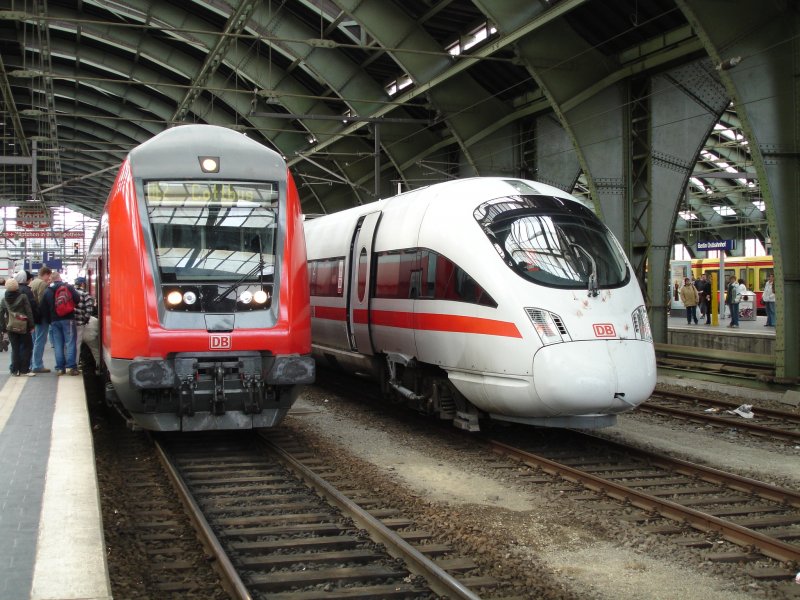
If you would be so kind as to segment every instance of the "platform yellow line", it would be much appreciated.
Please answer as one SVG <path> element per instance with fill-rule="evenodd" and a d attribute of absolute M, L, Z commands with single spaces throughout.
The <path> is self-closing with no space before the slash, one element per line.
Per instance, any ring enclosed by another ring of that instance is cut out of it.
<path fill-rule="evenodd" d="M 98 487 L 95 469 L 93 445 L 82 377 L 63 377 L 58 380 L 55 410 L 53 416 L 52 437 L 45 484 L 32 585 L 30 598 L 36 600 L 111 599 L 111 592 L 107 572 Z"/>
<path fill-rule="evenodd" d="M 10 416 L 14 409 L 24 387 L 25 381 L 28 377 L 16 377 L 10 376 L 0 392 L 0 432 L 1 434 Z"/>

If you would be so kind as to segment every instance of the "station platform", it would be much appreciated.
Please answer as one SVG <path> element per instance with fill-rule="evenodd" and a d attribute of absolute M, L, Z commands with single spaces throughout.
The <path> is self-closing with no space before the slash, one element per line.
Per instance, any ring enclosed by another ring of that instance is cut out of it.
<path fill-rule="evenodd" d="M 3 351 L 0 355 L 0 596 L 3 600 L 112 599 L 106 560 L 102 519 L 96 473 L 92 438 L 82 377 L 57 376 L 55 372 L 13 378 L 9 373 L 10 353 Z M 48 344 L 44 364 L 53 369 L 54 356 Z"/>
<path fill-rule="evenodd" d="M 706 318 L 698 316 L 699 324 L 687 324 L 686 317 L 683 311 L 677 311 L 668 318 L 667 340 L 669 344 L 677 346 L 687 346 L 753 354 L 768 356 L 774 355 L 775 333 L 775 327 L 766 327 L 766 316 L 758 316 L 752 320 L 740 319 L 738 328 L 729 327 L 730 318 L 719 318 L 717 325 L 705 325 Z"/>

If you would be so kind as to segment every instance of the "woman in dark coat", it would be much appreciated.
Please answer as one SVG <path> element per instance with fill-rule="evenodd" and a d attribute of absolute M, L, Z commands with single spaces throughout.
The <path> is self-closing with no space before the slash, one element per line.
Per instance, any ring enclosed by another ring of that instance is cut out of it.
<path fill-rule="evenodd" d="M 32 347 L 32 339 L 31 332 L 34 326 L 34 317 L 31 304 L 26 294 L 20 292 L 19 284 L 15 278 L 9 278 L 5 284 L 5 293 L 0 303 L 0 328 L 8 334 L 11 347 L 11 375 L 18 376 L 28 374 L 30 363 Z M 24 315 L 25 319 L 17 319 L 26 321 L 23 332 L 16 332 L 7 326 L 10 312 L 18 313 Z"/>

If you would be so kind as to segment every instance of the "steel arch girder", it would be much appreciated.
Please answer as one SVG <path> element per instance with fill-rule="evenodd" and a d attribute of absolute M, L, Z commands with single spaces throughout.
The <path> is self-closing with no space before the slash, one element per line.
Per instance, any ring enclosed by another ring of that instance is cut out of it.
<path fill-rule="evenodd" d="M 732 97 L 748 141 L 765 204 L 775 263 L 776 280 L 783 289 L 776 302 L 777 316 L 775 355 L 777 375 L 795 379 L 800 377 L 800 339 L 796 334 L 800 325 L 800 235 L 800 211 L 797 190 L 800 185 L 800 49 L 800 12 L 788 9 L 781 2 L 739 3 L 734 11 L 722 0 L 676 0 L 677 5 L 697 32 L 714 64 L 737 57 L 743 58 L 740 65 L 718 71 L 722 80 Z"/>
<path fill-rule="evenodd" d="M 419 86 L 423 86 L 434 77 L 447 70 L 451 65 L 451 59 L 443 55 L 443 49 L 415 22 L 395 5 L 377 0 L 358 1 L 354 0 L 335 0 L 336 5 L 350 15 L 381 44 L 394 59 Z M 448 115 L 447 124 L 472 166 L 474 175 L 478 172 L 477 166 L 470 158 L 470 149 L 464 141 L 479 131 L 481 127 L 492 124 L 491 116 L 509 108 L 496 100 L 469 75 L 461 73 L 429 89 L 426 96 L 433 106 Z M 489 108 L 484 106 L 482 114 L 469 115 L 466 111 L 472 104 L 491 103 Z M 393 156 L 391 161 L 397 165 L 405 164 L 404 157 Z M 418 145 L 423 148 L 437 142 L 430 139 Z M 410 52 L 392 51 L 396 49 L 406 49 Z M 421 54 L 417 51 L 423 51 L 433 54 Z"/>

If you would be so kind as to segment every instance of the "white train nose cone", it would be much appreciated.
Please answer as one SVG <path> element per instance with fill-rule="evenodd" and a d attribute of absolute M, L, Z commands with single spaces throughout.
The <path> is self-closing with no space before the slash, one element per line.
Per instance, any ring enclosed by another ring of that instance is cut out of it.
<path fill-rule="evenodd" d="M 632 340 L 600 340 L 563 343 L 544 347 L 536 353 L 533 363 L 533 382 L 537 395 L 554 415 L 569 414 L 573 415 L 622 412 L 632 409 L 650 396 L 656 384 L 656 363 L 653 345 L 647 342 Z"/>

